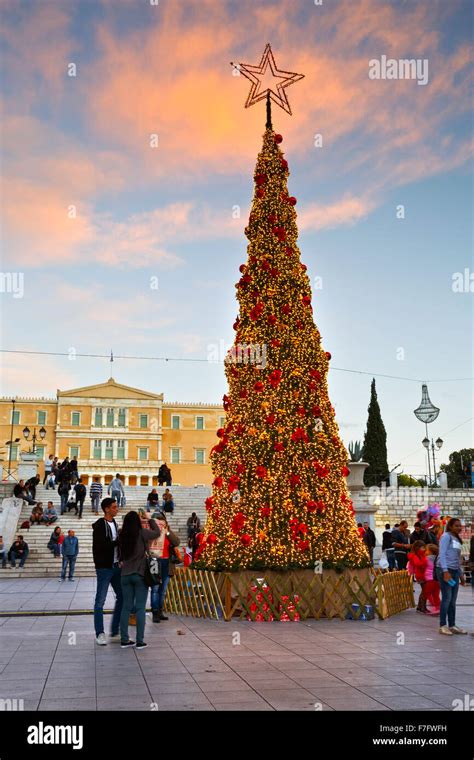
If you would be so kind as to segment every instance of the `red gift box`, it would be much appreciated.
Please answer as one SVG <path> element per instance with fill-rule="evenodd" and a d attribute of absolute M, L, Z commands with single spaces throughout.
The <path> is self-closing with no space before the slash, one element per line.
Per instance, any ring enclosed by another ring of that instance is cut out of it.
<path fill-rule="evenodd" d="M 290 595 L 282 596 L 279 604 L 280 622 L 300 621 L 300 615 L 296 610 L 296 606 L 299 601 L 299 596 L 295 593 L 292 598 L 293 601 L 290 602 Z M 288 613 L 291 613 L 291 618 L 290 616 Z"/>

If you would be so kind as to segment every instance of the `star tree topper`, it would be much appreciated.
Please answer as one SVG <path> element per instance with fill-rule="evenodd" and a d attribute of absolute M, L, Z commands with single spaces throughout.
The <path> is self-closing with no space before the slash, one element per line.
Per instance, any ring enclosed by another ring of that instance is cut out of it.
<path fill-rule="evenodd" d="M 270 44 L 267 44 L 260 62 L 259 66 L 255 66 L 241 63 L 231 63 L 232 66 L 253 83 L 252 84 L 245 106 L 247 108 L 265 98 L 270 99 L 284 110 L 291 115 L 291 110 L 285 89 L 295 82 L 303 78 L 304 75 L 277 69 L 273 53 Z"/>

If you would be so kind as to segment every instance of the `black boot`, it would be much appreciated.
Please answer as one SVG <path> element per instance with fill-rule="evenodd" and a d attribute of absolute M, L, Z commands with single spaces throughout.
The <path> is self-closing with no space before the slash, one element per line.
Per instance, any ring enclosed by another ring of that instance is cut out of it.
<path fill-rule="evenodd" d="M 167 621 L 169 619 L 163 613 L 163 611 L 161 607 L 158 611 L 160 619 L 161 620 Z"/>
<path fill-rule="evenodd" d="M 152 621 L 155 623 L 160 623 L 161 618 L 160 615 L 160 611 L 158 610 L 152 610 Z"/>

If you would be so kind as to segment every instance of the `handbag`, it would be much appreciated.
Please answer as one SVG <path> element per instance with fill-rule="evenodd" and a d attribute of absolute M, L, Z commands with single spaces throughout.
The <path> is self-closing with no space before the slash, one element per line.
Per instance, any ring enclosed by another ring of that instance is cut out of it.
<path fill-rule="evenodd" d="M 379 561 L 379 565 L 380 569 L 385 570 L 389 569 L 389 564 L 387 556 L 385 551 L 384 551 L 381 556 Z"/>
<path fill-rule="evenodd" d="M 174 564 L 179 564 L 183 563 L 183 557 L 181 552 L 177 546 L 171 546 L 170 544 L 170 561 Z"/>
<path fill-rule="evenodd" d="M 161 571 L 161 565 L 158 558 L 151 555 L 147 552 L 145 556 L 145 565 L 144 582 L 147 587 L 151 587 L 156 585 L 160 585 L 162 580 Z"/>

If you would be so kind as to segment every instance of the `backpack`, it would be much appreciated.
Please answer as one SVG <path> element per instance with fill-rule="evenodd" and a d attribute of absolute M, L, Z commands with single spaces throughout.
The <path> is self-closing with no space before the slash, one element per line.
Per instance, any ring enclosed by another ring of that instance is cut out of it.
<path fill-rule="evenodd" d="M 30 528 L 30 522 L 31 521 L 27 520 L 21 523 L 20 530 L 29 530 Z"/>

